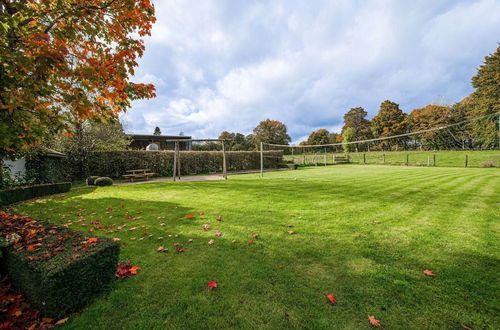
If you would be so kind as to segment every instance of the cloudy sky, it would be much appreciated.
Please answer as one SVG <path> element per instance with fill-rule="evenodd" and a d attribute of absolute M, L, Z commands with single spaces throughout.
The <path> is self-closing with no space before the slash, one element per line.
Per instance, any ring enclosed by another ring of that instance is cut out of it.
<path fill-rule="evenodd" d="M 217 137 L 222 130 L 250 133 L 260 120 L 268 118 L 280 120 L 286 124 L 295 143 L 319 127 L 337 131 L 341 128 L 343 114 L 352 107 L 362 106 L 373 116 L 384 99 L 397 102 L 407 112 L 430 103 L 458 101 L 472 91 L 470 80 L 486 55 L 493 52 L 500 41 L 500 0 L 459 1 L 455 0 L 386 0 L 202 0 L 155 0 L 157 21 L 150 37 L 146 41 L 146 52 L 140 63 L 134 81 L 155 83 L 157 90 L 157 99 L 135 102 L 123 119 L 128 132 L 152 134 L 154 127 L 159 126 L 164 134 L 184 133 L 199 138 Z"/>

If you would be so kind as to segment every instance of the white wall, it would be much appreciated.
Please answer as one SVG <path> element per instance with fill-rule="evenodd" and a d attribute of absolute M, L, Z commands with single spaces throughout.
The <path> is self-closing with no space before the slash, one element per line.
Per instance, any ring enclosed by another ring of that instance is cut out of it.
<path fill-rule="evenodd" d="M 21 159 L 13 161 L 9 160 L 4 160 L 3 163 L 9 167 L 9 171 L 12 176 L 20 176 L 24 177 L 26 174 L 26 161 L 23 157 Z"/>

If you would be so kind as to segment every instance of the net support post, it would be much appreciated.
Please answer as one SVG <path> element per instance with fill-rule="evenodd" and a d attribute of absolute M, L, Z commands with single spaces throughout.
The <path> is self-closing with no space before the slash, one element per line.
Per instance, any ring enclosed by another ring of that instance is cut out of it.
<path fill-rule="evenodd" d="M 263 177 L 264 167 L 263 150 L 263 142 L 260 142 L 260 176 Z"/>
<path fill-rule="evenodd" d="M 223 177 L 226 181 L 227 179 L 227 172 L 226 161 L 226 157 L 225 146 L 224 141 L 222 141 L 222 145 L 223 161 Z"/>
<path fill-rule="evenodd" d="M 174 153 L 173 176 L 173 180 L 175 183 L 176 179 L 177 161 L 177 155 L 178 143 L 177 141 L 175 142 Z"/>

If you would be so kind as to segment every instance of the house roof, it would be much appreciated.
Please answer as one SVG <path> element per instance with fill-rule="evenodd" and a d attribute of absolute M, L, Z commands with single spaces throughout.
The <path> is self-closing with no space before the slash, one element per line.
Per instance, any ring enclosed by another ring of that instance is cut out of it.
<path fill-rule="evenodd" d="M 153 135 L 135 134 L 131 134 L 130 137 L 134 140 L 157 140 L 155 141 L 162 140 L 182 139 L 191 139 L 191 136 L 177 136 L 157 135 Z"/>
<path fill-rule="evenodd" d="M 47 148 L 44 153 L 43 156 L 47 157 L 62 158 L 67 156 L 63 153 L 56 151 L 52 149 L 49 149 Z"/>

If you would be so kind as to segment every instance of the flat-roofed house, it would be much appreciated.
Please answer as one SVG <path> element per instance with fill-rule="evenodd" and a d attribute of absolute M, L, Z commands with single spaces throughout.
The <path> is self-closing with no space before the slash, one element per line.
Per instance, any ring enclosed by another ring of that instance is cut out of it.
<path fill-rule="evenodd" d="M 191 136 L 178 136 L 156 135 L 150 135 L 136 134 L 134 135 L 130 135 L 132 141 L 129 147 L 130 149 L 141 150 L 146 150 L 146 146 L 147 147 L 152 144 L 156 144 L 158 146 L 158 150 L 175 150 L 175 142 L 166 140 L 191 140 Z M 179 144 L 179 149 L 182 150 L 188 151 L 192 150 L 192 145 L 191 141 L 187 141 L 185 142 L 181 141 Z"/>

